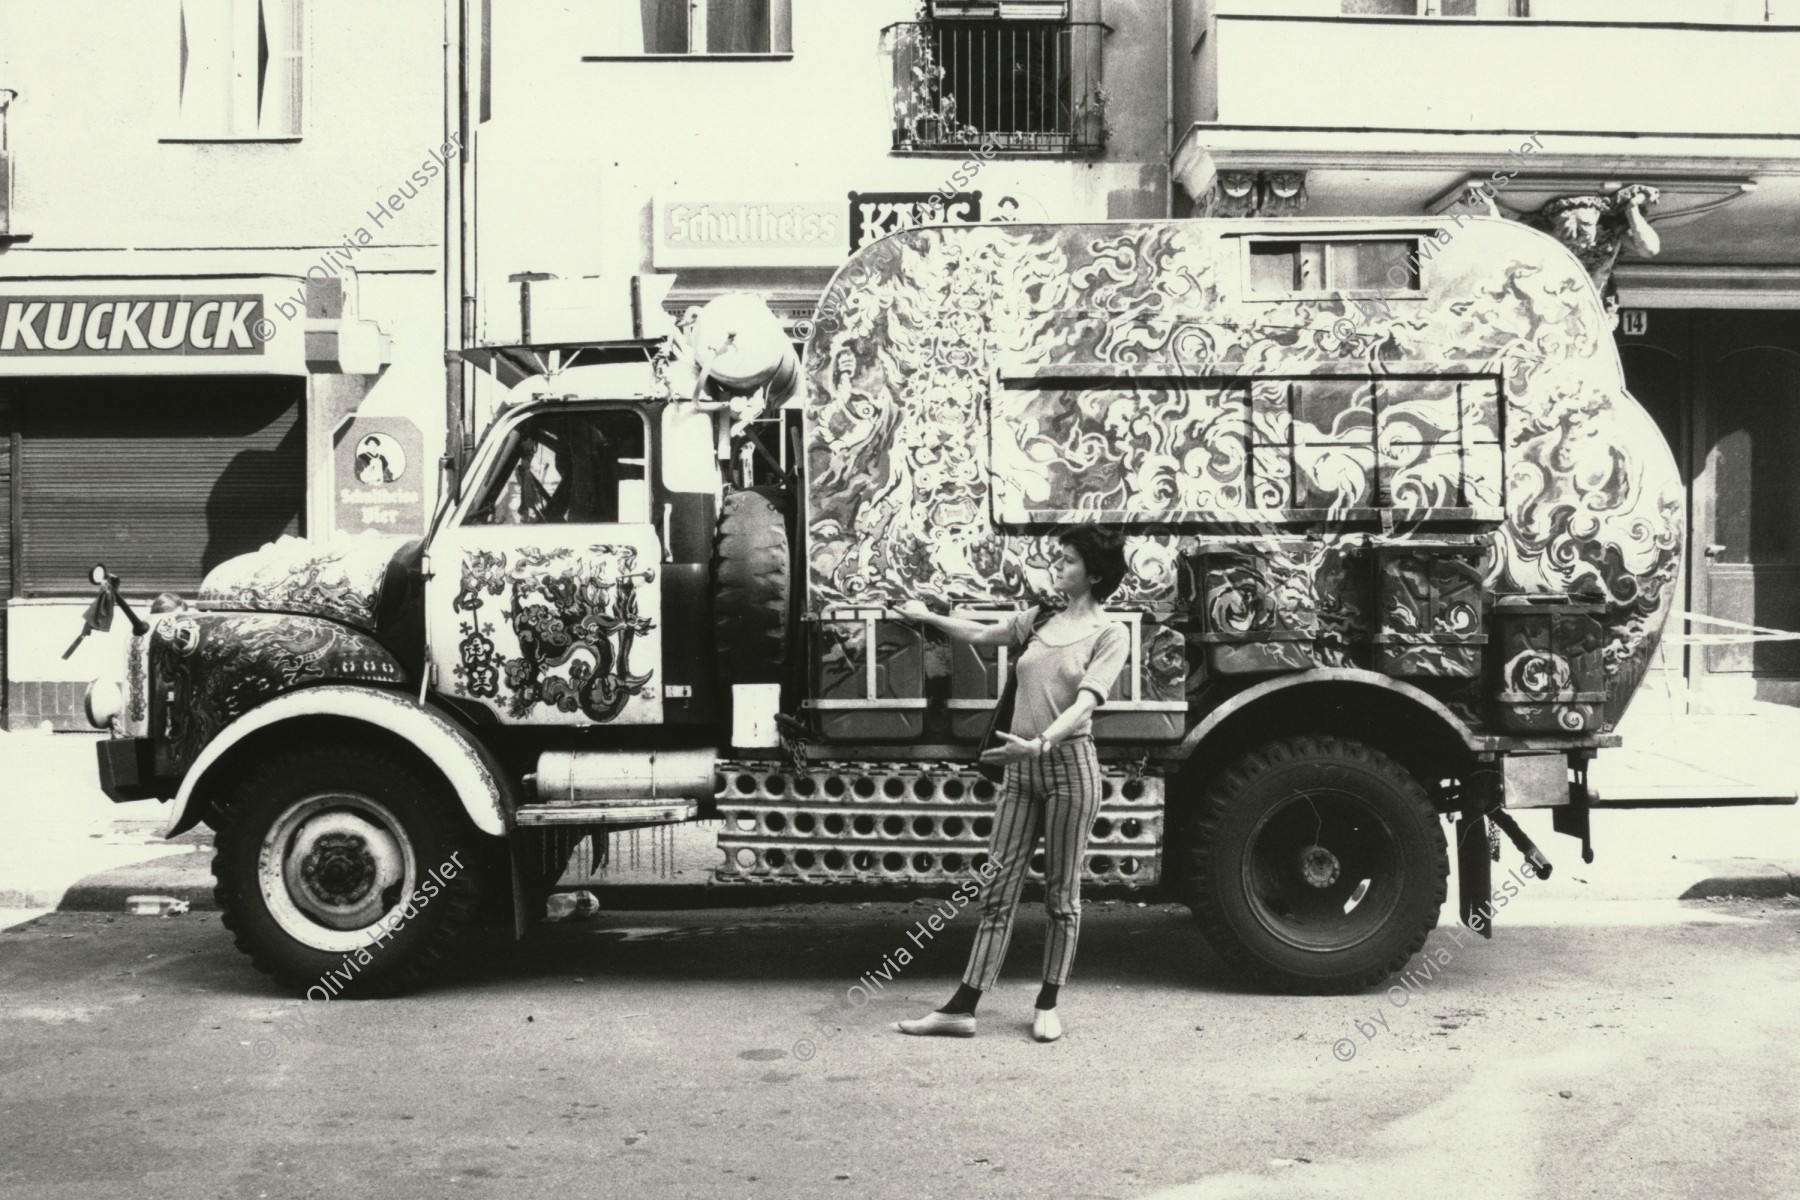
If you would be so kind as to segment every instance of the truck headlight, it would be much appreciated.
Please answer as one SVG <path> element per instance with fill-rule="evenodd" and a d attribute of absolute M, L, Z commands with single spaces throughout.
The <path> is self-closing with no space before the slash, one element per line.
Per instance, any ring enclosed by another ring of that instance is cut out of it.
<path fill-rule="evenodd" d="M 124 698 L 122 689 L 116 681 L 108 679 L 98 679 L 89 685 L 85 698 L 86 717 L 90 724 L 97 728 L 107 728 L 123 709 Z"/>

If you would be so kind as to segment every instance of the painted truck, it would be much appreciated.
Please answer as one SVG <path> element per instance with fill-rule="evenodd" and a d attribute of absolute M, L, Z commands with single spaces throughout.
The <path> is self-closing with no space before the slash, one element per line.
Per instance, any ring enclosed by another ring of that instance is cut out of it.
<path fill-rule="evenodd" d="M 524 930 L 578 848 L 622 829 L 721 818 L 716 886 L 954 885 L 983 866 L 997 790 L 975 770 L 975 750 L 1009 670 L 1007 651 L 949 643 L 898 613 L 914 597 L 981 621 L 1047 602 L 1057 531 L 1093 521 L 1125 533 L 1130 573 L 1108 609 L 1130 631 L 1131 659 L 1095 719 L 1107 793 L 1085 854 L 1086 882 L 1179 897 L 1222 958 L 1262 987 L 1329 992 L 1378 984 L 1419 952 L 1447 897 L 1446 821 L 1456 826 L 1463 916 L 1490 910 L 1490 820 L 1548 871 L 1507 810 L 1547 806 L 1588 855 L 1588 771 L 1643 679 L 1671 605 L 1683 537 L 1681 484 L 1664 438 L 1625 389 L 1606 314 L 1585 270 L 1554 240 L 1514 222 L 1288 220 L 916 227 L 861 249 L 833 279 L 805 344 L 800 395 L 742 419 L 672 396 L 531 399 L 502 411 L 422 541 L 282 542 L 218 567 L 195 598 L 164 598 L 91 702 L 108 794 L 172 799 L 171 837 L 203 821 L 216 830 L 217 895 L 226 923 L 257 967 L 300 989 L 330 972 L 373 995 L 414 983 L 490 903 Z"/>

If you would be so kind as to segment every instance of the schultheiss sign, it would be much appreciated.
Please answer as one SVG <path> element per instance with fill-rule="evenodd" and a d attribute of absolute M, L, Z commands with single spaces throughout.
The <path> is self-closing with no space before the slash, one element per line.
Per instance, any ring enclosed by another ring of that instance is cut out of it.
<path fill-rule="evenodd" d="M 735 266 L 835 266 L 843 263 L 845 228 L 842 206 L 810 201 L 764 200 L 713 200 L 659 197 L 653 204 L 653 264 L 660 267 Z"/>

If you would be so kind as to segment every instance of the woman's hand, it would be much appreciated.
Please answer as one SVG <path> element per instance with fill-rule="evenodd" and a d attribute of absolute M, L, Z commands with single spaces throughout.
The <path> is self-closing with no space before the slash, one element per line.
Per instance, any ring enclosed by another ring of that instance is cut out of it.
<path fill-rule="evenodd" d="M 1036 739 L 1022 739 L 1001 731 L 998 735 L 1003 741 L 1001 745 L 983 751 L 980 757 L 982 762 L 993 764 L 1006 764 L 1028 761 L 1039 757 L 1039 744 Z"/>
<path fill-rule="evenodd" d="M 914 598 L 901 603 L 899 610 L 902 616 L 917 620 L 922 620 L 933 615 L 932 611 L 924 601 Z"/>

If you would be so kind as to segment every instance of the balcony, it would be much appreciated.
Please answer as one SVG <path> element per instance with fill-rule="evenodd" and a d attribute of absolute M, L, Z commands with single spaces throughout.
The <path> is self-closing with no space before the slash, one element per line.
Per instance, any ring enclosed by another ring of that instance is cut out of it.
<path fill-rule="evenodd" d="M 1171 173 L 1201 215 L 1346 215 L 1441 213 L 1461 205 L 1471 183 L 1490 182 L 1501 214 L 1523 218 L 1559 197 L 1611 195 L 1630 182 L 1656 187 L 1661 200 L 1649 214 L 1662 242 L 1654 265 L 1628 259 L 1620 267 L 1621 290 L 1650 270 L 1660 294 L 1693 298 L 1705 290 L 1753 307 L 1787 302 L 1793 275 L 1770 273 L 1771 247 L 1789 246 L 1800 201 L 1800 92 L 1792 87 L 1792 64 L 1800 59 L 1800 0 L 1195 0 L 1192 23 L 1176 33 L 1190 57 L 1176 63 L 1178 120 L 1184 125 Z"/>
<path fill-rule="evenodd" d="M 1107 94 L 1101 84 L 1102 39 L 1111 30 L 1104 23 L 963 19 L 901 23 L 883 29 L 893 65 L 893 149 L 898 152 L 965 152 L 977 150 L 1058 155 L 1096 153 L 1105 147 Z"/>
<path fill-rule="evenodd" d="M 1515 0 L 1489 0 L 1461 7 L 1448 0 L 1418 0 L 1409 16 L 1405 0 L 1215 0 L 1208 7 L 1190 78 L 1194 117 L 1222 125 L 1301 129 L 1455 131 L 1559 131 L 1681 137 L 1780 136 L 1800 133 L 1800 91 L 1792 86 L 1792 65 L 1800 59 L 1800 28 L 1782 21 L 1800 21 L 1800 0 L 1686 0 L 1677 7 L 1659 0 L 1531 0 L 1523 17 Z"/>

